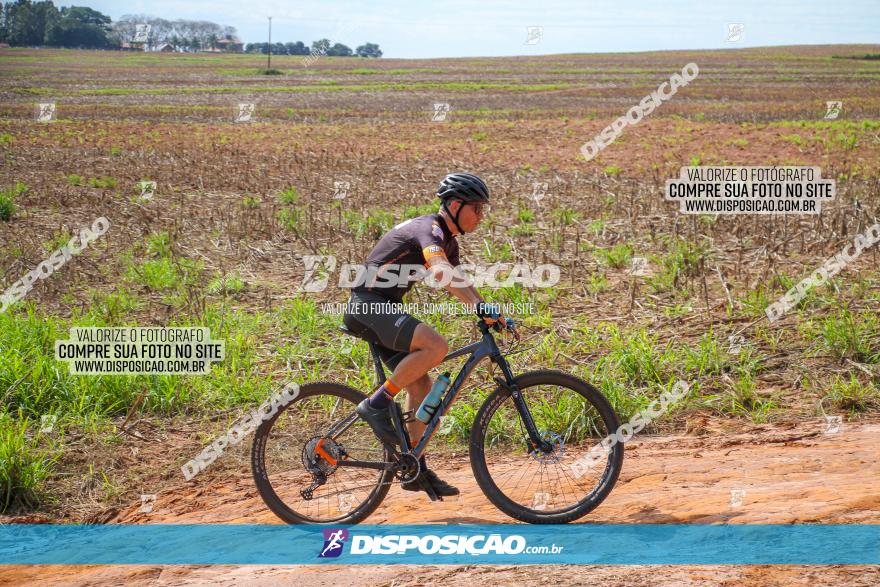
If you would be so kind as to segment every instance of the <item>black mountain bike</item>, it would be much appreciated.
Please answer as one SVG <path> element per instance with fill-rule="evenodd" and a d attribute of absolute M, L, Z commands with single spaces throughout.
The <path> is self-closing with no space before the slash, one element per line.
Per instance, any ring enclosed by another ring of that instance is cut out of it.
<path fill-rule="evenodd" d="M 287 523 L 354 524 L 363 521 L 381 504 L 395 479 L 404 482 L 421 479 L 419 459 L 464 382 L 480 361 L 488 357 L 504 375 L 493 379 L 498 387 L 489 394 L 473 420 L 469 443 L 471 467 L 481 490 L 496 507 L 513 518 L 530 523 L 568 523 L 589 513 L 607 497 L 622 470 L 623 443 L 616 443 L 607 453 L 607 460 L 585 467 L 575 462 L 608 435 L 616 432 L 620 422 L 606 398 L 586 381 L 556 370 L 533 371 L 514 377 L 486 322 L 478 321 L 483 339 L 450 353 L 443 361 L 470 355 L 445 394 L 440 405 L 416 446 L 408 451 L 382 443 L 354 410 L 366 395 L 348 386 L 326 381 L 301 385 L 299 394 L 258 427 L 252 449 L 252 471 L 259 493 L 269 509 Z M 405 423 L 413 416 L 411 411 L 404 414 L 396 401 L 388 407 L 402 447 L 411 446 Z M 375 341 L 366 336 L 375 364 L 378 387 L 387 379 Z M 422 483 L 432 500 L 440 499 L 426 481 Z"/>

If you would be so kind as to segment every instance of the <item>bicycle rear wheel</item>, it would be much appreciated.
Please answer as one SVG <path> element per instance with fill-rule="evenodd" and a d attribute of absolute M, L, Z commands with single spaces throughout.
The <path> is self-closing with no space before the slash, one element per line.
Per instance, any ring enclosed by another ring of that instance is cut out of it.
<path fill-rule="evenodd" d="M 489 500 L 502 511 L 513 518 L 530 523 L 567 523 L 582 517 L 598 506 L 610 492 L 622 468 L 623 444 L 617 443 L 602 461 L 589 463 L 583 458 L 607 436 L 617 431 L 620 422 L 606 398 L 586 381 L 558 371 L 544 370 L 523 374 L 515 379 L 540 434 L 554 447 L 547 455 L 533 449 L 524 424 L 508 390 L 499 388 L 488 397 L 475 417 L 470 436 L 471 465 L 478 484 Z"/>
<path fill-rule="evenodd" d="M 355 408 L 366 396 L 351 387 L 329 382 L 303 384 L 298 396 L 257 429 L 252 449 L 252 472 L 259 493 L 270 510 L 287 523 L 354 524 L 363 520 L 377 508 L 389 491 L 393 473 L 388 470 L 335 466 L 320 456 L 317 447 L 320 441 L 322 450 L 336 460 L 346 455 L 353 460 L 387 462 L 391 460 L 391 451 L 380 442 L 366 423 L 358 418 L 332 441 L 324 437 L 331 426 L 353 413 Z"/>

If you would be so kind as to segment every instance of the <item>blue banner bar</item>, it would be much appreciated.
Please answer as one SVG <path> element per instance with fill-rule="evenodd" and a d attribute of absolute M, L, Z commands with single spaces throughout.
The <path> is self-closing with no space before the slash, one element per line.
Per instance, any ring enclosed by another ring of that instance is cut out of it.
<path fill-rule="evenodd" d="M 0 564 L 481 564 L 686 564 L 690 565 L 741 564 L 880 564 L 880 525 L 533 525 L 358 525 L 352 526 L 210 525 L 0 525 Z"/>

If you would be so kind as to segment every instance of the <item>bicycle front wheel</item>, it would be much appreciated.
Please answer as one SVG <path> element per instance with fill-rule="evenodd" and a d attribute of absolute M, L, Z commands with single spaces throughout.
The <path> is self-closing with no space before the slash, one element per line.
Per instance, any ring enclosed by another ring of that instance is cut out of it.
<path fill-rule="evenodd" d="M 542 438 L 554 447 L 549 453 L 534 449 L 511 393 L 500 387 L 488 397 L 475 417 L 470 436 L 471 466 L 481 490 L 494 505 L 511 517 L 529 523 L 568 523 L 585 515 L 598 506 L 610 492 L 621 471 L 623 458 L 623 445 L 617 442 L 600 461 L 588 459 L 592 448 L 618 429 L 619 421 L 607 399 L 586 381 L 558 371 L 544 370 L 521 374 L 515 381 Z"/>
<path fill-rule="evenodd" d="M 332 426 L 354 413 L 357 405 L 365 396 L 353 388 L 335 383 L 321 382 L 303 385 L 295 399 L 279 409 L 275 415 L 261 424 L 256 433 L 252 450 L 252 472 L 259 493 L 270 510 L 287 523 L 354 524 L 363 520 L 377 508 L 388 492 L 393 475 L 390 470 L 351 467 L 337 464 L 346 458 L 359 461 L 390 462 L 392 452 L 380 442 L 366 423 L 360 417 L 332 439 L 326 435 Z M 322 453 L 329 456 L 334 463 L 320 457 Z"/>

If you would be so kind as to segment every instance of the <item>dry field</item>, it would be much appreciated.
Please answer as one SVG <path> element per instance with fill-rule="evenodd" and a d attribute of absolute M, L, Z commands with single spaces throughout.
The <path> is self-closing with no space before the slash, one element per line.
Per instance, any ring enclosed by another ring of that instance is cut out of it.
<path fill-rule="evenodd" d="M 477 232 L 460 239 L 464 261 L 557 263 L 563 278 L 553 289 L 486 288 L 489 300 L 534 303 L 534 313 L 518 316 L 525 338 L 512 360 L 518 371 L 549 367 L 570 371 L 595 383 L 625 420 L 679 378 L 691 382 L 692 394 L 646 430 L 644 444 L 629 446 L 619 487 L 585 522 L 879 522 L 880 494 L 868 449 L 880 442 L 880 275 L 876 245 L 777 322 L 769 323 L 763 310 L 880 218 L 880 60 L 859 58 L 880 52 L 880 46 L 859 45 L 538 57 L 417 60 L 324 58 L 305 68 L 300 57 L 274 57 L 277 75 L 260 74 L 261 57 L 0 49 L 0 214 L 8 201 L 9 220 L 0 219 L 0 288 L 6 289 L 97 216 L 112 222 L 106 234 L 0 316 L 0 442 L 26 455 L 22 467 L 36 474 L 30 487 L 0 496 L 5 521 L 130 522 L 274 522 L 247 478 L 246 446 L 237 447 L 192 481 L 184 482 L 179 467 L 282 381 L 339 380 L 366 391 L 372 378 L 365 345 L 345 343 L 320 303 L 345 301 L 345 292 L 333 286 L 322 293 L 302 293 L 305 254 L 335 255 L 341 263 L 361 263 L 378 236 L 402 219 L 434 211 L 436 182 L 447 172 L 464 169 L 482 175 L 492 188 L 493 211 Z M 52 358 L 53 341 L 73 325 L 173 325 L 204 325 L 227 344 L 227 359 L 207 377 L 69 377 Z M 663 198 L 664 183 L 688 165 L 810 165 L 837 182 L 837 199 L 815 216 L 689 216 Z M 630 585 L 699 583 L 832 584 L 866 580 L 874 570 L 806 568 L 665 568 L 661 570 L 583 568 L 583 578 Z M 182 584 L 295 581 L 310 570 L 156 569 L 82 569 L 77 584 Z M 579 148 L 690 61 L 699 64 L 699 76 L 587 163 Z M 472 414 L 461 401 L 447 435 L 434 437 L 464 495 L 454 508 L 481 521 L 505 521 L 479 494 L 460 455 Z M 732 478 L 745 478 L 768 496 L 739 517 L 726 510 Z M 437 567 L 411 579 L 441 584 L 479 579 L 487 569 Z M 469 318 L 422 317 L 459 346 L 475 335 Z M 415 506 L 396 489 L 370 521 L 406 522 Z M 495 568 L 497 585 L 533 581 L 560 570 Z M 161 516 L 132 515 L 141 494 L 158 494 Z M 781 463 L 808 463 L 795 484 L 773 475 Z M 45 570 L 7 568 L 0 581 L 39 580 Z M 490 389 L 488 373 L 474 380 L 466 395 L 475 406 Z M 418 286 L 408 301 L 445 301 L 445 294 Z M 36 122 L 36 103 L 56 103 L 57 120 Z M 255 104 L 251 122 L 233 122 L 240 103 Z M 419 499 L 418 509 L 440 524 L 450 518 Z M 367 582 L 391 584 L 395 574 L 376 567 Z M 828 415 L 843 418 L 839 435 L 824 433 Z M 648 259 L 648 275 L 631 276 L 633 258 Z M 44 415 L 58 417 L 52 434 L 36 432 Z M 826 120 L 826 101 L 843 101 L 839 118 Z M 153 198 L 141 198 L 140 181 L 156 181 Z M 435 103 L 450 104 L 445 120 L 433 121 Z M 349 183 L 345 199 L 333 198 L 337 181 Z M 712 489 L 693 497 L 687 485 L 699 482 Z M 732 351 L 729 336 L 743 336 L 741 348 Z M 861 468 L 864 485 L 848 477 Z"/>

